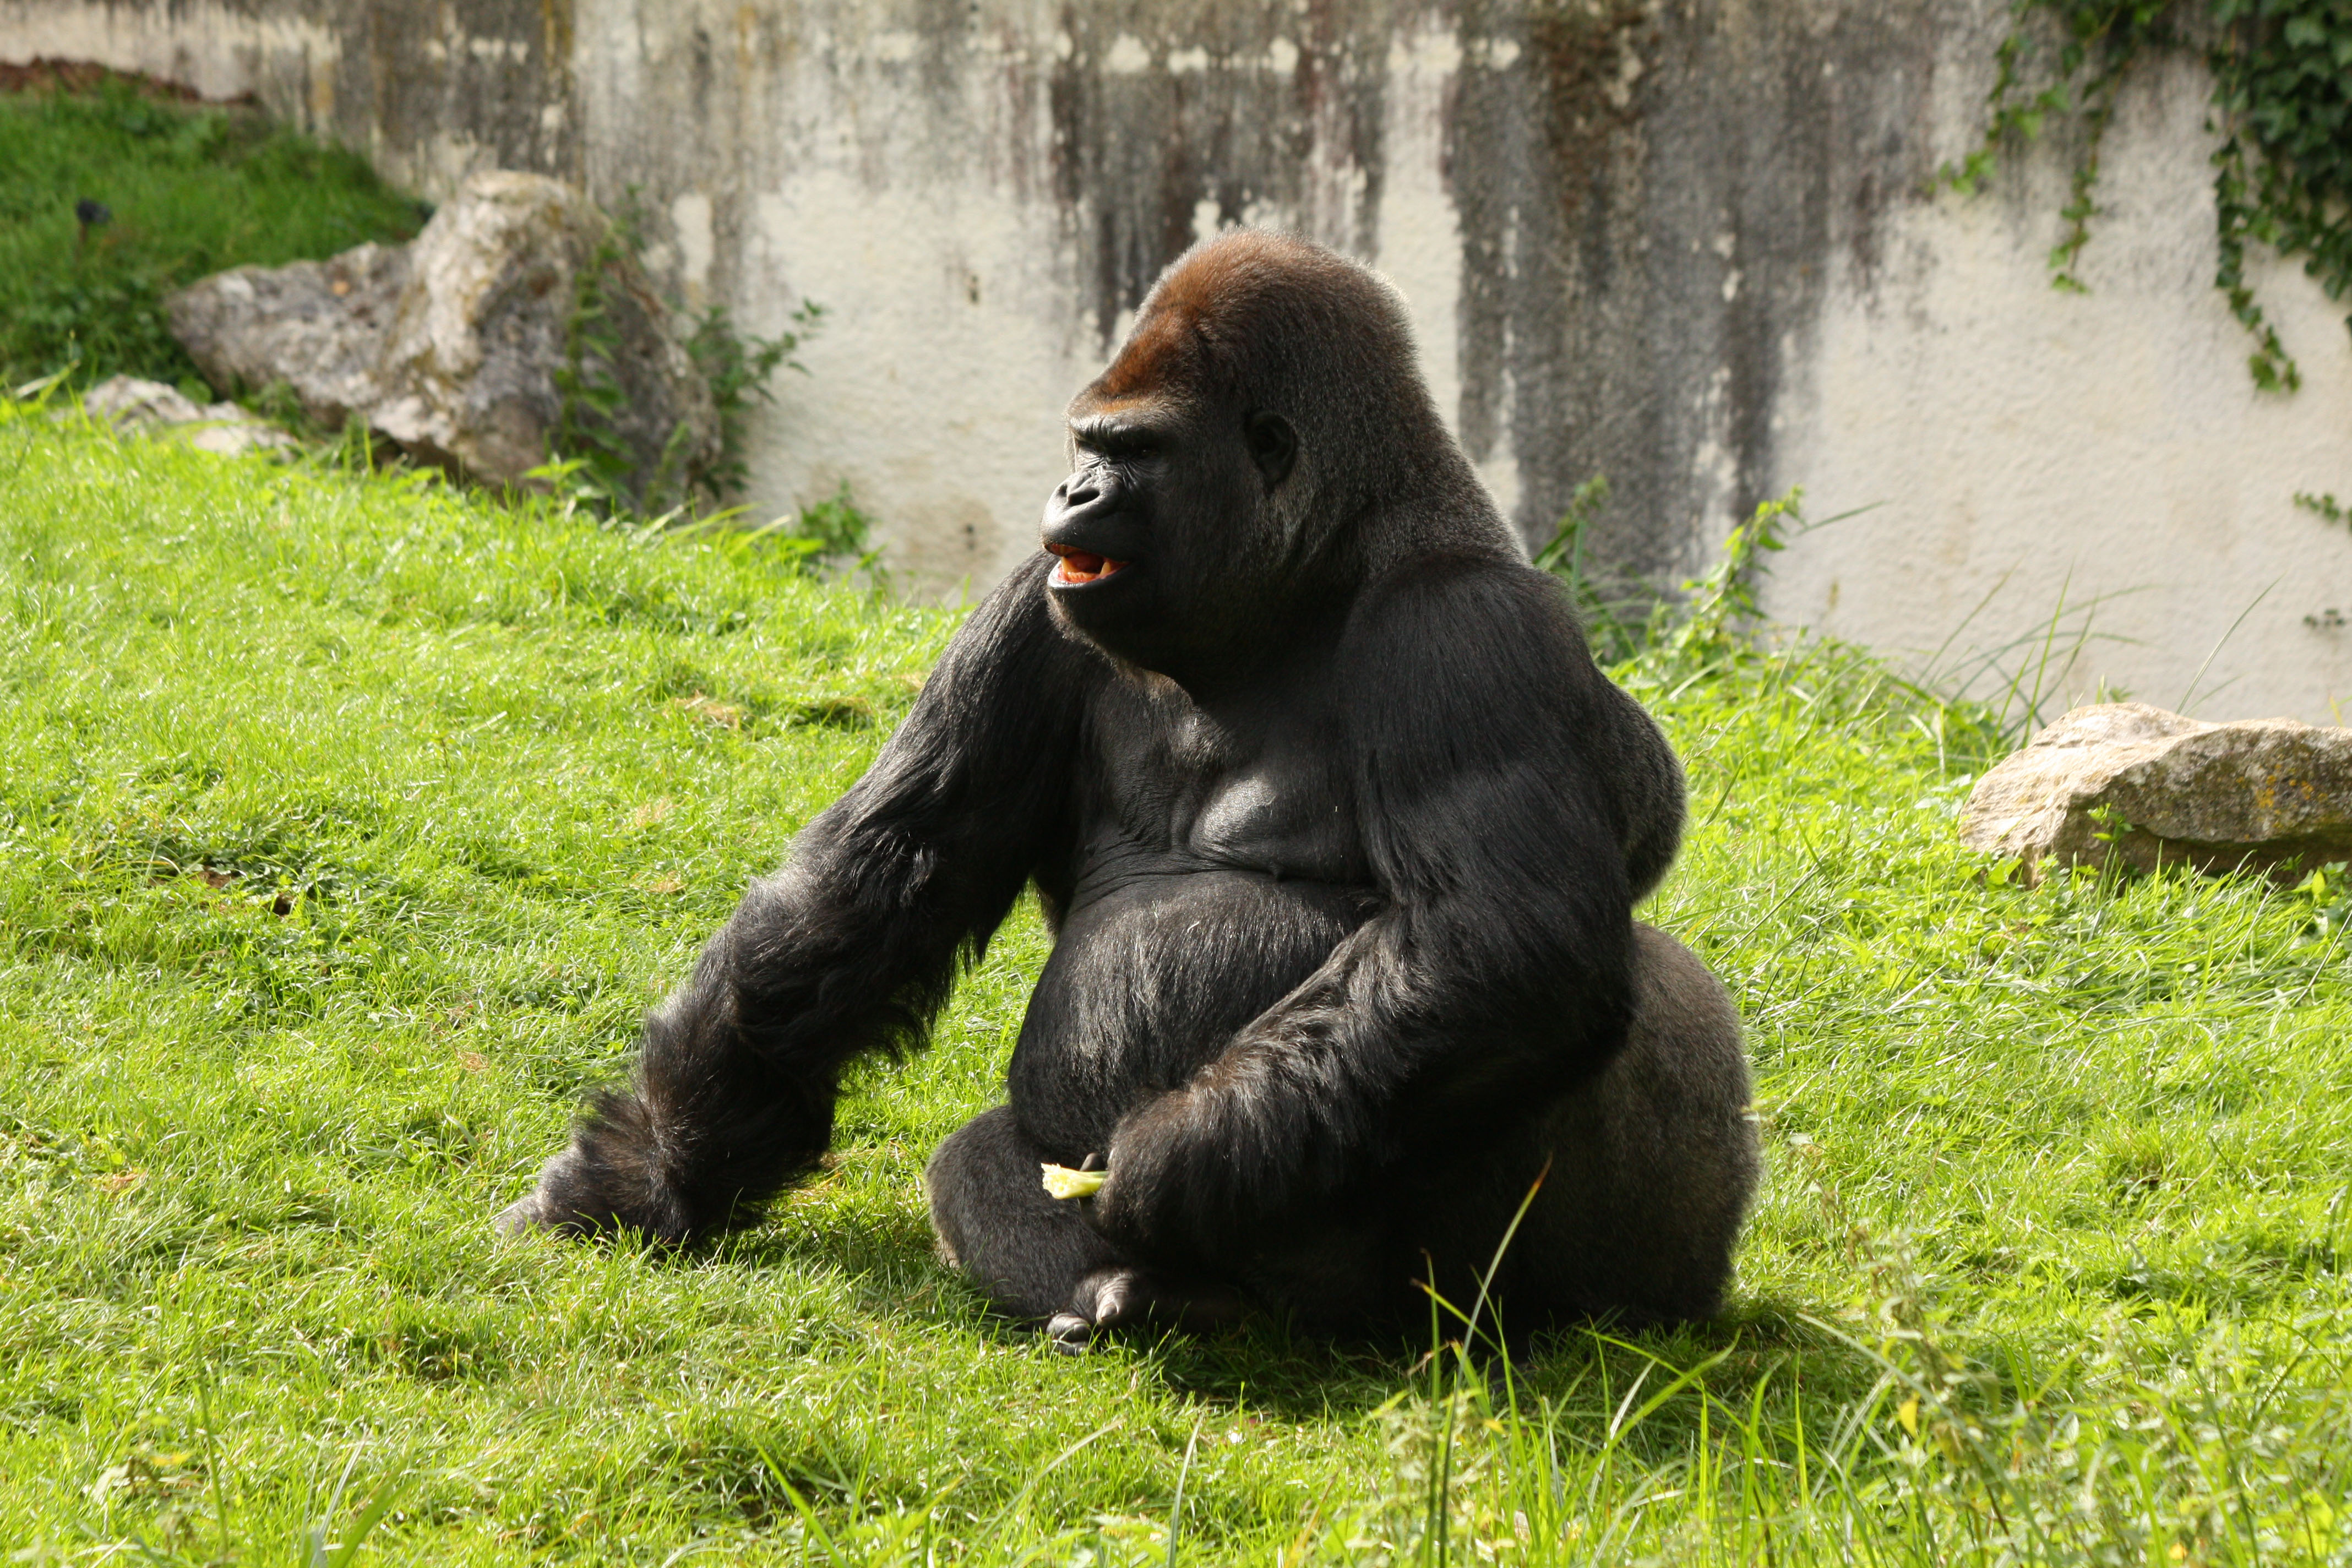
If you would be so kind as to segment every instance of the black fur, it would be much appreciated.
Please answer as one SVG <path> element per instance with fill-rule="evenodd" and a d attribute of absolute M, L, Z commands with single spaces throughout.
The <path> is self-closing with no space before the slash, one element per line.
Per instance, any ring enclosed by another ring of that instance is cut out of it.
<path fill-rule="evenodd" d="M 1465 1303 L 1532 1183 L 1549 1171 L 1496 1288 L 1516 1324 L 1592 1310 L 1683 1318 L 1716 1310 L 1758 1167 L 1736 1016 L 1696 959 L 1630 913 L 1672 861 L 1684 812 L 1680 769 L 1654 723 L 1597 669 L 1554 582 L 1530 566 L 1429 403 L 1395 298 L 1362 269 L 1300 241 L 1244 233 L 1200 247 L 1163 278 L 1118 361 L 1072 409 L 1077 464 L 1046 511 L 1047 556 L 1013 575 L 968 622 L 871 772 L 798 837 L 785 870 L 756 887 L 649 1027 L 634 1094 L 603 1098 L 508 1226 L 636 1228 L 672 1242 L 745 1223 L 826 1150 L 838 1074 L 859 1053 L 908 1047 L 1025 884 L 1034 882 L 1057 935 L 1010 1065 L 1010 1101 L 947 1142 L 928 1173 L 942 1247 L 1003 1307 L 1072 1338 L 1131 1317 L 1202 1321 L 1248 1300 L 1339 1326 L 1427 1320 L 1419 1279 Z M 1082 1204 L 1045 1197 L 1035 1165 L 1108 1159 L 1108 1184 Z"/>

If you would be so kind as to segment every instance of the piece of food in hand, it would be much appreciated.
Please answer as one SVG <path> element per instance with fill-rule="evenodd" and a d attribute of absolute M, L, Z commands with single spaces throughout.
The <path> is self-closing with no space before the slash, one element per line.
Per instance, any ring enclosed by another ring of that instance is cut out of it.
<path fill-rule="evenodd" d="M 1092 1196 L 1103 1186 L 1108 1173 L 1105 1171 L 1077 1170 L 1046 1162 L 1041 1165 L 1044 1187 L 1054 1198 L 1065 1200 Z"/>

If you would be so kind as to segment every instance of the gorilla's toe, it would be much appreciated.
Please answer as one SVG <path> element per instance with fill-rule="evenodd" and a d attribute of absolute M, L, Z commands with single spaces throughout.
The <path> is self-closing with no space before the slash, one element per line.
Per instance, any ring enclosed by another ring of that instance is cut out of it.
<path fill-rule="evenodd" d="M 1152 1288 L 1152 1280 L 1139 1269 L 1120 1269 L 1094 1290 L 1094 1327 L 1106 1328 L 1150 1315 L 1150 1310 L 1160 1298 L 1160 1291 Z"/>
<path fill-rule="evenodd" d="M 1073 1315 L 1088 1315 L 1095 1329 L 1108 1329 L 1147 1316 L 1159 1294 L 1149 1276 L 1139 1269 L 1123 1267 L 1097 1272 L 1080 1283 Z"/>
<path fill-rule="evenodd" d="M 1148 1269 L 1125 1266 L 1092 1274 L 1079 1286 L 1073 1314 L 1089 1314 L 1097 1331 L 1118 1328 L 1135 1329 L 1149 1324 L 1198 1332 L 1238 1321 L 1247 1314 L 1250 1306 L 1243 1297 L 1222 1286 L 1171 1281 Z"/>
<path fill-rule="evenodd" d="M 1084 1354 L 1089 1350 L 1096 1325 L 1076 1312 L 1063 1311 L 1049 1318 L 1044 1327 L 1044 1332 L 1055 1350 L 1064 1354 Z"/>

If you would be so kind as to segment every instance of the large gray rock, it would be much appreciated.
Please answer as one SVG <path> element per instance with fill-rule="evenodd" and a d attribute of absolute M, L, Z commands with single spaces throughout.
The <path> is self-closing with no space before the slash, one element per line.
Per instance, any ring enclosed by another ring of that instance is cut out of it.
<path fill-rule="evenodd" d="M 492 171 L 470 176 L 408 247 L 363 246 L 331 259 L 275 268 L 242 268 L 202 280 L 167 302 L 173 332 L 214 384 L 257 389 L 280 382 L 290 387 L 310 417 L 332 427 L 356 416 L 413 457 L 490 484 L 515 484 L 549 458 L 565 413 L 564 374 L 577 372 L 571 413 L 594 433 L 569 443 L 610 451 L 625 461 L 632 500 L 667 505 L 709 472 L 719 458 L 719 423 L 709 388 L 688 353 L 677 323 L 607 219 L 574 188 L 541 175 Z M 593 311 L 580 315 L 583 273 L 593 268 Z"/>
<path fill-rule="evenodd" d="M 2352 856 L 2352 730 L 2317 727 L 2283 719 L 2209 724 L 2137 702 L 2087 706 L 2063 716 L 1979 779 L 1962 811 L 1959 837 L 1970 847 L 2020 858 L 2026 882 L 2037 880 L 2043 861 L 2098 865 L 2111 853 L 2143 869 L 2182 861 L 2214 872 L 2244 867 L 2291 875 L 2310 866 Z"/>

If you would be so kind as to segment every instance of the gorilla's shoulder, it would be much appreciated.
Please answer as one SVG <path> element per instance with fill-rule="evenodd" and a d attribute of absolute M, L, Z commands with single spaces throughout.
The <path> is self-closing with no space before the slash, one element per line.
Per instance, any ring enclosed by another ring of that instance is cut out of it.
<path fill-rule="evenodd" d="M 1351 656 L 1384 663 L 1404 658 L 1442 679 L 1444 670 L 1483 680 L 1515 676 L 1520 684 L 1581 686 L 1592 665 L 1567 599 L 1556 580 L 1518 558 L 1485 548 L 1426 551 L 1396 563 L 1367 582 L 1349 616 L 1345 643 Z"/>

